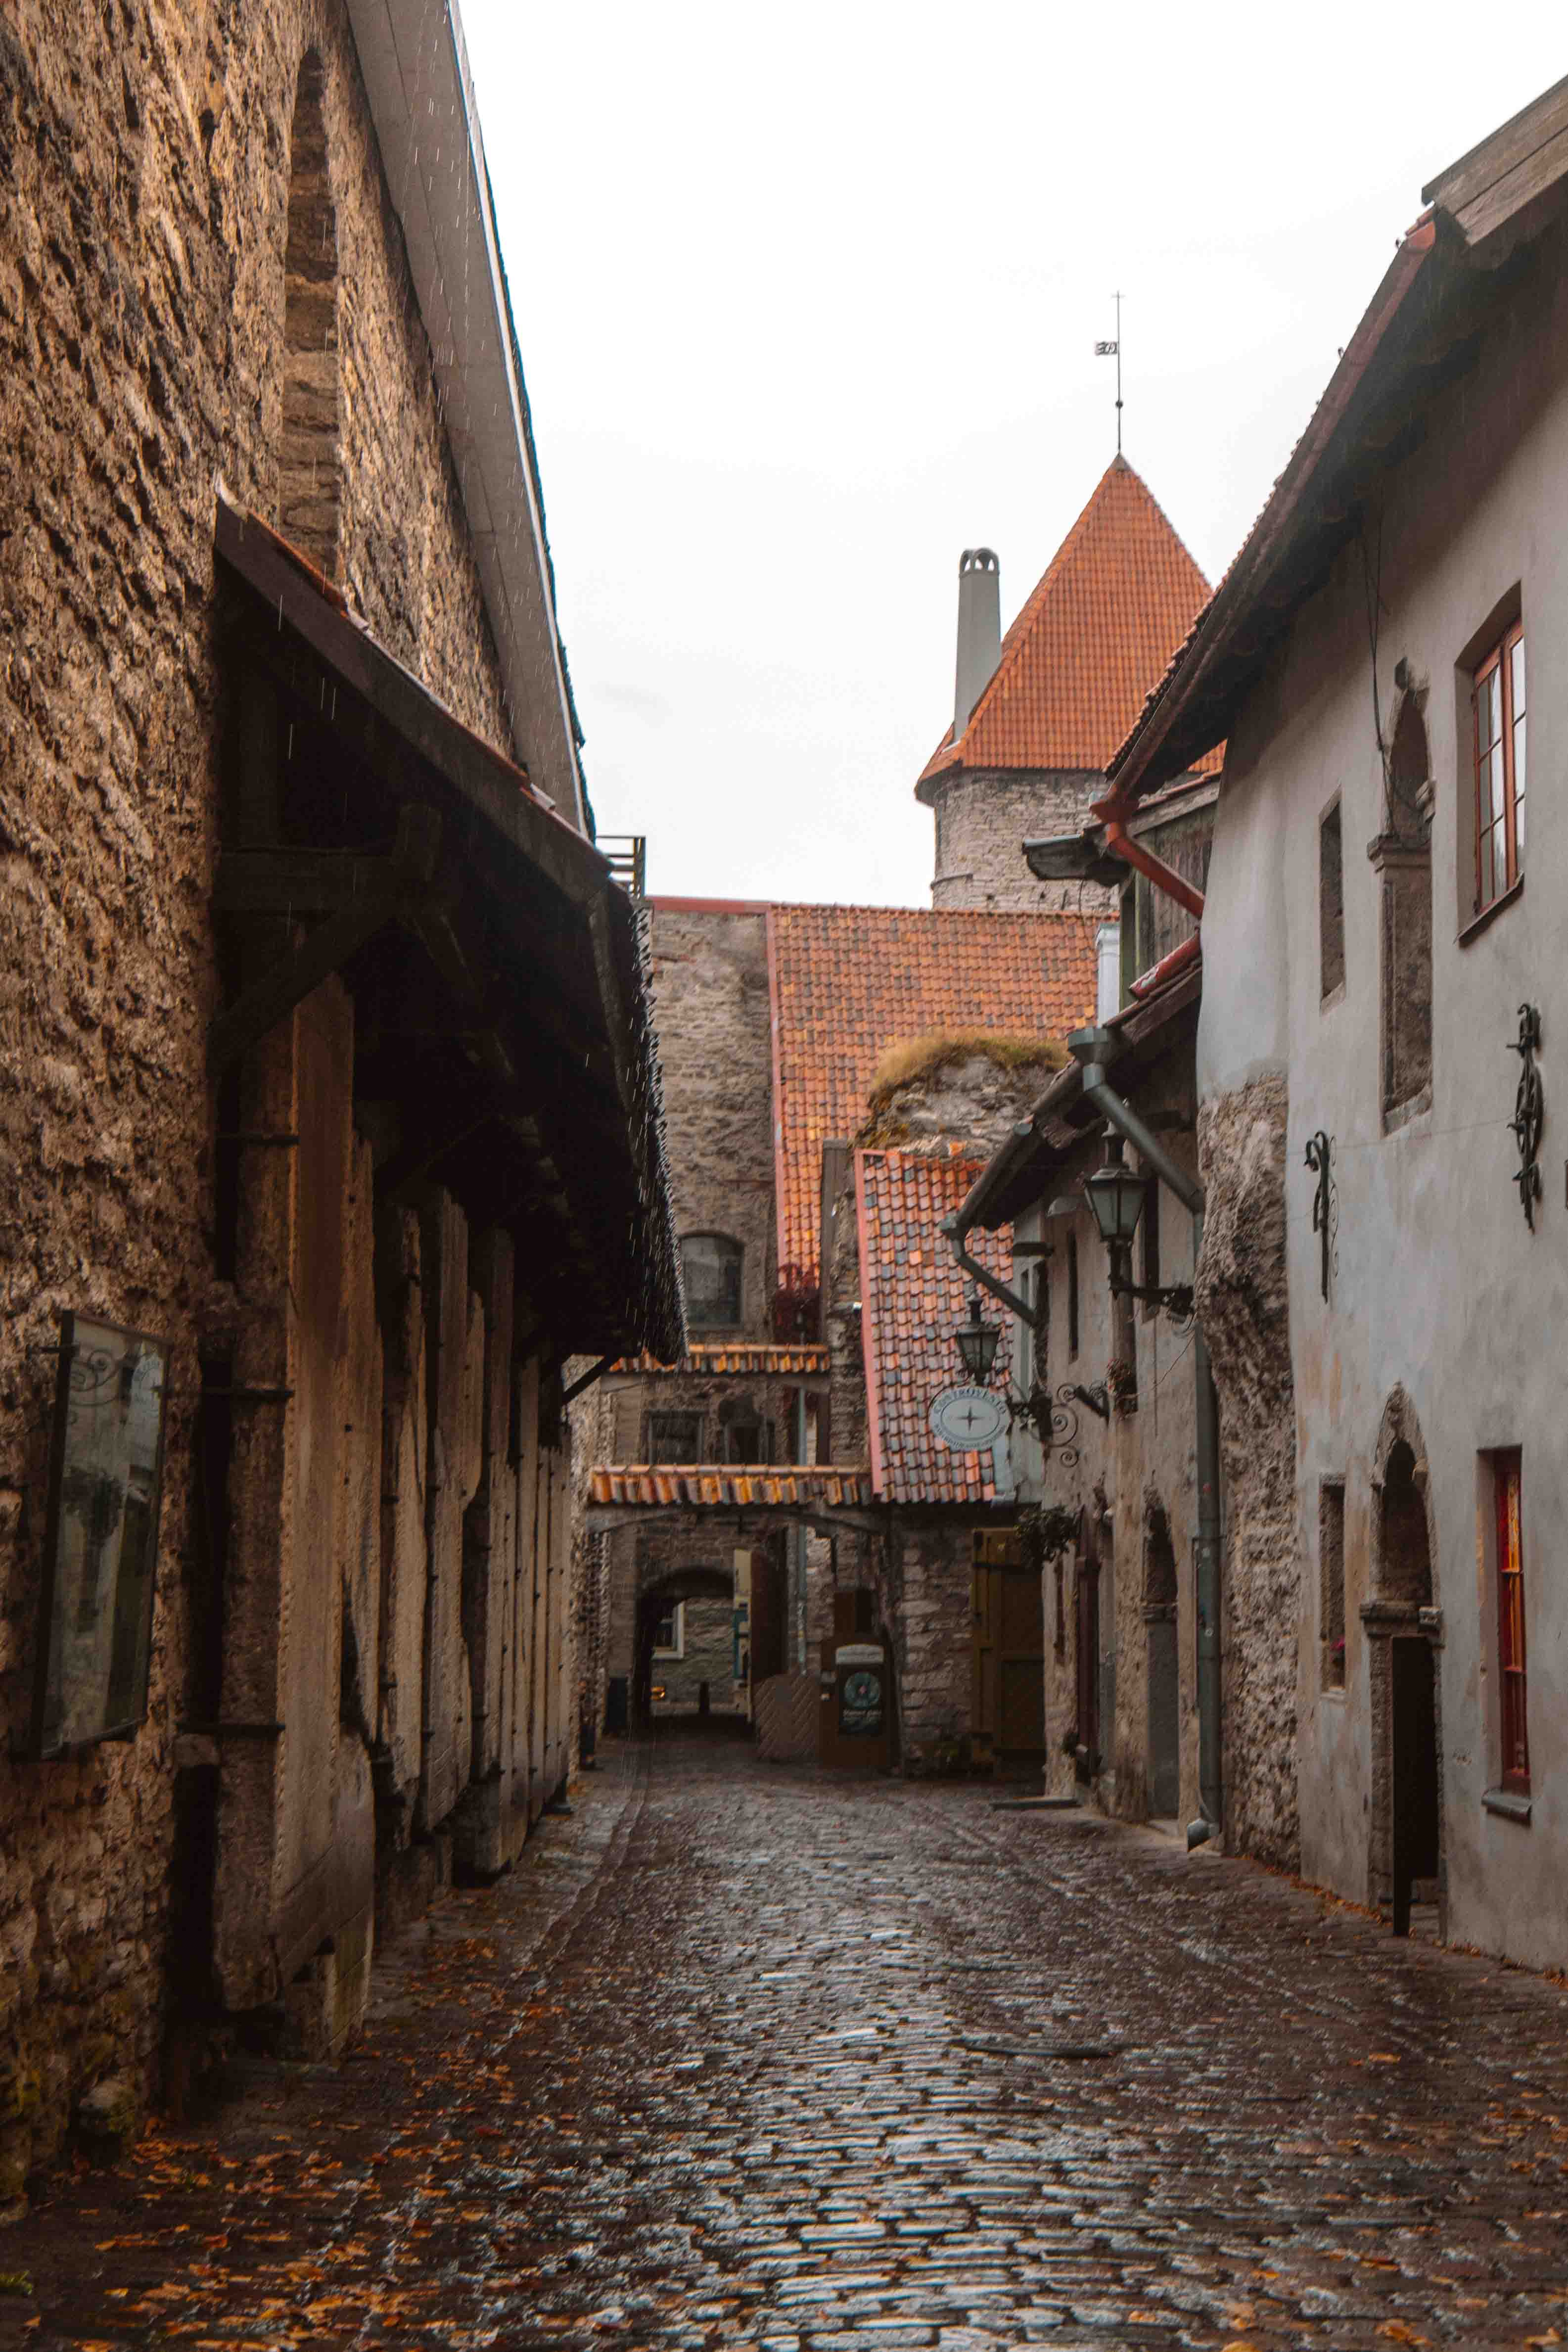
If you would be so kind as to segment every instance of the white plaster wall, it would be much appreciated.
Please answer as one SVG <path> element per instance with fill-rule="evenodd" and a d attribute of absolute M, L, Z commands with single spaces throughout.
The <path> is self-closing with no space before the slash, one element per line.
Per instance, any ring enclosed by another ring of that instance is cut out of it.
<path fill-rule="evenodd" d="M 1425 446 L 1384 479 L 1378 676 L 1385 725 L 1399 657 L 1431 680 L 1425 713 L 1437 791 L 1433 835 L 1434 1058 L 1432 1108 L 1385 1138 L 1379 1097 L 1378 881 L 1364 849 L 1381 824 L 1362 557 L 1352 546 L 1297 623 L 1286 655 L 1234 729 L 1211 865 L 1198 1076 L 1207 1100 L 1285 1061 L 1289 1083 L 1288 1235 L 1302 1577 L 1299 1640 L 1302 1871 L 1358 1898 L 1367 1893 L 1370 1751 L 1367 1648 L 1358 1612 L 1370 1590 L 1373 1455 L 1385 1398 L 1403 1381 L 1418 1412 L 1431 1469 L 1435 1593 L 1446 1635 L 1439 1659 L 1450 1937 L 1536 1964 L 1562 1965 L 1568 1939 L 1568 1596 L 1559 1555 L 1568 1501 L 1561 1381 L 1568 1282 L 1563 1109 L 1568 1104 L 1568 813 L 1562 784 L 1568 725 L 1568 306 L 1555 268 L 1489 338 L 1485 361 L 1429 411 Z M 1526 636 L 1531 784 L 1524 892 L 1476 938 L 1458 943 L 1461 796 L 1468 790 L 1468 687 L 1455 665 L 1484 621 L 1517 582 Z M 1532 1820 L 1525 1828 L 1486 1812 L 1481 1794 L 1498 1780 L 1495 1603 L 1479 1539 L 1479 1449 L 1521 1445 Z M 1542 1008 L 1546 1118 L 1537 1232 L 1527 1233 L 1511 1178 L 1517 1007 L 1526 999 Z M 1346 1479 L 1346 1685 L 1343 1696 L 1319 1691 L 1318 1481 L 1338 1474 Z M 1318 818 L 1336 790 L 1342 795 L 1347 973 L 1342 999 L 1325 1011 L 1319 1001 Z M 1305 1143 L 1319 1127 L 1335 1138 L 1339 1259 L 1329 1306 L 1321 1301 Z"/>

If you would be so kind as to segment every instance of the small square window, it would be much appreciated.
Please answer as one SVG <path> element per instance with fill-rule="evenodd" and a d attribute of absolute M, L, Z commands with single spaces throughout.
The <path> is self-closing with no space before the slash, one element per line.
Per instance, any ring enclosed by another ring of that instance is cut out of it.
<path fill-rule="evenodd" d="M 1068 1297 L 1067 1302 L 1068 1328 L 1068 1353 L 1069 1360 L 1077 1357 L 1079 1347 L 1079 1285 L 1078 1239 L 1076 1233 L 1070 1233 L 1068 1237 L 1067 1247 Z"/>
<path fill-rule="evenodd" d="M 700 1415 L 679 1412 L 658 1412 L 648 1414 L 648 1458 L 651 1465 L 694 1465 L 701 1460 L 702 1423 Z"/>
<path fill-rule="evenodd" d="M 1319 892 L 1321 999 L 1325 1002 L 1343 987 L 1345 981 L 1345 928 L 1342 807 L 1337 798 L 1319 822 Z"/>
<path fill-rule="evenodd" d="M 743 1253 L 741 1244 L 718 1234 L 699 1234 L 686 1236 L 680 1243 L 689 1328 L 693 1331 L 736 1328 L 742 1322 L 742 1275 Z"/>
<path fill-rule="evenodd" d="M 1344 1490 L 1342 1481 L 1324 1480 L 1320 1486 L 1319 1528 L 1321 1660 L 1321 1686 L 1324 1689 L 1342 1689 L 1345 1686 Z"/>

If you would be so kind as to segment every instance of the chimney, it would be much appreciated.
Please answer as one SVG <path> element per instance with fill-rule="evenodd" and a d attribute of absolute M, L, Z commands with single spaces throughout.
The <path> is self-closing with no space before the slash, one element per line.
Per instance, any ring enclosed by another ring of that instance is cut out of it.
<path fill-rule="evenodd" d="M 996 553 L 987 548 L 964 550 L 960 563 L 953 742 L 961 740 L 973 709 L 995 670 L 1000 656 L 999 568 Z"/>

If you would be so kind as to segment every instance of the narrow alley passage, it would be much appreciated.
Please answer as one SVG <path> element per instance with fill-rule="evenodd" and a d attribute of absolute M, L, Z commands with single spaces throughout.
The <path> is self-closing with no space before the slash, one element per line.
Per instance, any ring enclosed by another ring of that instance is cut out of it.
<path fill-rule="evenodd" d="M 0 2345 L 378 2347 L 755 2346 L 787 2352 L 927 2346 L 961 2352 L 1022 2344 L 1232 2347 L 1556 2344 L 1568 2336 L 1568 1992 L 1522 1972 L 1389 1938 L 1371 1922 L 1240 1864 L 1186 1858 L 1172 1842 L 1079 1815 L 996 1810 L 985 1787 L 861 1783 L 759 1764 L 749 1749 L 714 1738 L 610 1748 L 568 1821 L 550 1822 L 506 1881 L 452 1898 L 381 1964 L 366 2042 L 341 2069 L 254 2065 L 245 2095 L 212 2126 L 153 2137 L 129 2167 L 68 2181 L 1 2252 Z"/>

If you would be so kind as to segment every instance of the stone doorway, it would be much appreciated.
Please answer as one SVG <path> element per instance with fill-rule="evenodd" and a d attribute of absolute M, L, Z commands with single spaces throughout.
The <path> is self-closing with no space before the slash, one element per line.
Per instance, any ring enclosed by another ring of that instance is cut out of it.
<path fill-rule="evenodd" d="M 1156 1497 L 1146 1504 L 1143 1614 L 1147 1644 L 1147 1776 L 1149 1811 L 1153 1818 L 1175 1818 L 1180 1811 L 1180 1731 L 1177 1570 L 1167 1515 Z"/>
<path fill-rule="evenodd" d="M 1373 1591 L 1360 1612 L 1368 1640 L 1373 1773 L 1368 1879 L 1370 1901 L 1390 1915 L 1394 1934 L 1410 1934 L 1413 1910 L 1434 1914 L 1436 1937 L 1447 1939 L 1446 1868 L 1442 1812 L 1441 1675 L 1442 1622 L 1433 1581 L 1436 1549 L 1431 1518 L 1426 1455 L 1418 1423 L 1405 1391 L 1397 1387 L 1385 1408 L 1374 1461 Z"/>

